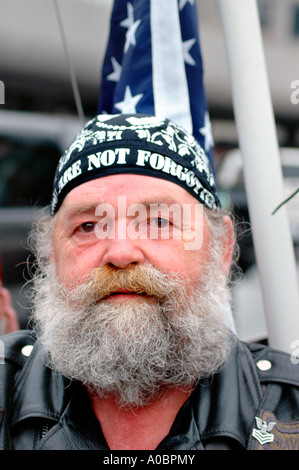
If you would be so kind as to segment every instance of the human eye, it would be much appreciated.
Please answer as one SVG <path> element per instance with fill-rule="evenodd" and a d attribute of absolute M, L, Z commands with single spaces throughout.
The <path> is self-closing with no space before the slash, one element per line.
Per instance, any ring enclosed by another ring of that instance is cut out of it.
<path fill-rule="evenodd" d="M 80 232 L 85 233 L 90 233 L 94 231 L 96 226 L 96 223 L 94 222 L 85 222 L 81 224 L 80 225 L 78 228 Z"/>
<path fill-rule="evenodd" d="M 180 237 L 181 227 L 181 215 L 178 210 L 177 206 L 173 205 L 170 207 L 161 204 L 157 207 L 151 207 L 150 215 L 149 219 L 150 223 L 148 224 L 150 228 L 150 237 L 154 239 L 171 239 Z"/>
<path fill-rule="evenodd" d="M 161 217 L 154 217 L 150 219 L 150 226 L 154 228 L 159 229 L 167 228 L 170 226 L 170 222 L 168 219 Z"/>
<path fill-rule="evenodd" d="M 173 227 L 170 219 L 166 217 L 157 216 L 155 217 L 151 217 L 150 219 L 149 228 L 149 232 L 150 238 L 155 239 L 167 239 L 172 238 L 173 231 Z"/>
<path fill-rule="evenodd" d="M 88 220 L 78 221 L 74 224 L 74 226 L 72 234 L 72 238 L 74 243 L 79 245 L 92 242 L 95 240 L 96 230 L 96 225 L 97 225 L 96 221 Z"/>

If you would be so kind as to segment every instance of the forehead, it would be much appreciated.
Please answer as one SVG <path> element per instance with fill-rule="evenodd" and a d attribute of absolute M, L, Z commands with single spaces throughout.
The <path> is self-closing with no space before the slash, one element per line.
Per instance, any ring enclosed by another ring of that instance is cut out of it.
<path fill-rule="evenodd" d="M 193 205 L 198 203 L 195 198 L 184 189 L 176 184 L 166 180 L 149 176 L 129 174 L 122 174 L 120 175 L 111 175 L 92 180 L 76 187 L 68 193 L 61 207 L 62 210 L 74 207 L 90 207 L 95 206 L 101 203 L 116 203 L 119 196 L 126 196 L 127 202 L 131 204 L 134 203 L 155 203 L 159 202 L 185 204 L 191 204 Z"/>

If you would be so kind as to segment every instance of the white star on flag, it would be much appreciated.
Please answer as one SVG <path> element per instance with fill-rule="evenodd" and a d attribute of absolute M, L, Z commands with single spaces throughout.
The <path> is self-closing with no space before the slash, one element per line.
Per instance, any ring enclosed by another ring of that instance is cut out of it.
<path fill-rule="evenodd" d="M 190 53 L 190 50 L 196 41 L 196 38 L 192 38 L 183 42 L 183 55 L 185 63 L 186 63 L 193 66 L 197 65 Z"/>
<path fill-rule="evenodd" d="M 127 15 L 128 15 L 126 19 L 120 22 L 120 26 L 127 28 L 126 39 L 124 48 L 124 52 L 126 53 L 131 45 L 136 45 L 136 40 L 135 36 L 137 29 L 142 21 L 140 19 L 134 22 L 134 11 L 133 7 L 131 3 L 127 3 Z"/>
<path fill-rule="evenodd" d="M 200 133 L 204 136 L 205 140 L 205 151 L 207 152 L 214 144 L 212 133 L 211 125 L 210 121 L 209 114 L 208 112 L 205 112 L 204 121 L 204 127 L 202 127 L 199 129 Z"/>
<path fill-rule="evenodd" d="M 124 100 L 115 104 L 115 107 L 119 109 L 123 114 L 132 114 L 136 113 L 136 107 L 138 103 L 143 96 L 143 94 L 138 94 L 133 97 L 129 86 L 126 86 L 124 98 Z"/>
<path fill-rule="evenodd" d="M 117 61 L 115 58 L 116 57 L 111 57 L 111 61 L 113 69 L 113 73 L 112 71 L 108 76 L 107 74 L 107 80 L 118 82 L 120 78 L 122 69 L 122 67 Z"/>
<path fill-rule="evenodd" d="M 179 9 L 180 11 L 184 8 L 188 1 L 191 5 L 194 5 L 194 0 L 180 0 L 179 5 Z"/>
<path fill-rule="evenodd" d="M 127 6 L 127 15 L 128 15 L 126 19 L 121 21 L 120 24 L 122 26 L 128 29 L 129 28 L 131 27 L 134 22 L 134 9 L 132 4 L 130 3 L 128 3 Z"/>
<path fill-rule="evenodd" d="M 136 45 L 136 41 L 135 34 L 141 22 L 141 20 L 137 20 L 137 21 L 132 24 L 132 25 L 128 30 L 126 34 L 126 40 L 124 50 L 124 52 L 127 52 L 131 44 L 132 45 Z"/>

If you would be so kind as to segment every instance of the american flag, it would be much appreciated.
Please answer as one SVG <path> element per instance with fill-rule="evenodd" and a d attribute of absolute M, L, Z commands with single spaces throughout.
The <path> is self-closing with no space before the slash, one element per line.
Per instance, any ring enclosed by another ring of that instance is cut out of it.
<path fill-rule="evenodd" d="M 142 113 L 169 118 L 191 133 L 205 150 L 213 166 L 213 140 L 204 86 L 202 60 L 200 47 L 197 14 L 195 0 L 114 0 L 111 16 L 110 33 L 103 65 L 98 113 L 116 114 L 121 113 Z"/>

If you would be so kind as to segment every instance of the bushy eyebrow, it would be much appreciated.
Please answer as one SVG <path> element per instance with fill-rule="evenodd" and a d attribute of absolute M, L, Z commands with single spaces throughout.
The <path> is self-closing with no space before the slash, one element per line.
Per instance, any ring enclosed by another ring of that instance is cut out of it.
<path fill-rule="evenodd" d="M 72 205 L 64 209 L 64 216 L 67 218 L 77 216 L 84 213 L 89 213 L 95 215 L 96 209 L 101 203 L 97 202 L 98 203 L 84 204 L 80 203 L 76 204 L 72 204 Z"/>
<path fill-rule="evenodd" d="M 178 200 L 167 196 L 165 197 L 161 197 L 157 196 L 156 198 L 154 197 L 149 198 L 141 200 L 141 201 L 137 203 L 146 206 L 144 207 L 149 207 L 152 205 L 156 205 L 165 204 L 169 206 L 174 205 L 172 204 L 177 204 L 181 205 L 181 204 Z"/>
<path fill-rule="evenodd" d="M 95 202 L 83 202 L 74 203 L 64 208 L 64 218 L 67 220 L 73 218 L 82 214 L 90 214 L 95 216 L 96 210 L 101 204 L 109 204 L 103 200 L 98 200 Z M 160 205 L 165 205 L 169 207 L 173 205 L 182 206 L 182 204 L 178 200 L 168 196 L 158 196 L 153 196 L 133 202 L 132 205 L 136 204 L 144 206 L 148 211 L 153 206 L 157 206 L 158 209 Z"/>

